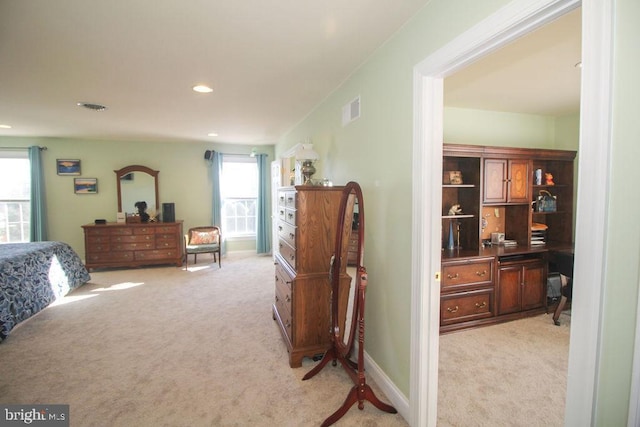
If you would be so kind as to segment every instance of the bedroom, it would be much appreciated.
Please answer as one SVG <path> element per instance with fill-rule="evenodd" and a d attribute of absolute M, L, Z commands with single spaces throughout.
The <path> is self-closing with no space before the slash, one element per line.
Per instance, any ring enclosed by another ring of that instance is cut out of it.
<path fill-rule="evenodd" d="M 351 176 L 366 176 L 375 190 L 367 194 L 369 205 L 389 217 L 375 222 L 379 230 L 369 239 L 368 255 L 374 259 L 385 259 L 391 254 L 390 263 L 378 265 L 375 272 L 381 282 L 410 283 L 410 247 L 411 231 L 403 228 L 397 229 L 389 224 L 410 222 L 410 178 L 407 166 L 411 164 L 411 112 L 410 76 L 412 67 L 447 40 L 488 15 L 506 2 L 497 2 L 492 6 L 464 2 L 460 8 L 445 6 L 445 2 L 431 2 L 414 20 L 380 50 L 333 95 L 333 105 L 318 105 L 310 119 L 302 123 L 276 147 L 276 153 L 312 135 L 313 140 L 323 141 L 318 148 L 321 159 L 326 159 L 319 174 L 330 176 L 337 183 Z M 31 139 L 23 145 L 35 144 L 49 146 L 51 158 L 73 156 L 81 159 L 105 184 L 120 165 L 117 153 L 126 153 L 136 163 L 154 166 L 150 160 L 165 158 L 155 169 L 161 170 L 161 187 L 171 191 L 167 195 L 180 210 L 180 198 L 191 187 L 175 180 L 201 160 L 203 150 L 211 148 L 211 142 L 196 143 L 197 147 L 185 146 L 176 152 L 167 142 L 133 146 L 121 141 L 77 141 L 59 138 L 49 139 L 43 137 Z M 605 289 L 617 289 L 603 312 L 612 311 L 616 301 L 625 307 L 623 319 L 615 319 L 615 331 L 624 335 L 609 342 L 603 351 L 606 371 L 600 386 L 618 391 L 603 398 L 603 417 L 609 416 L 619 402 L 628 402 L 628 396 L 614 386 L 606 387 L 630 376 L 633 338 L 636 288 L 637 244 L 624 240 L 624 246 L 610 248 L 619 257 L 607 256 L 606 262 L 613 276 L 605 279 Z M 370 322 L 369 331 L 380 332 L 379 340 L 370 340 L 369 350 L 400 389 L 409 395 L 409 333 L 382 333 L 388 326 L 397 331 L 408 331 L 410 290 L 404 285 L 370 299 L 381 314 L 380 320 Z M 73 195 L 69 182 L 52 175 L 51 200 L 61 201 L 58 210 L 64 212 L 54 217 L 51 229 L 57 230 L 61 238 L 81 243 L 80 225 L 113 211 L 115 194 L 106 188 L 106 193 L 81 197 Z M 374 78 L 403 82 L 398 94 L 368 87 L 367 98 L 393 101 L 387 103 L 371 101 L 364 105 L 362 118 L 351 127 L 340 130 L 340 123 L 331 119 L 334 111 L 353 98 L 368 81 Z M 621 112 L 614 130 L 621 140 L 617 142 L 613 170 L 636 174 L 636 169 L 627 165 L 636 153 L 632 142 L 634 127 Z M 616 100 L 622 103 L 619 108 L 637 110 L 636 106 L 623 95 L 637 89 L 637 84 L 624 73 L 637 65 L 633 57 L 624 53 L 615 59 Z M 634 38 L 626 32 L 629 16 L 636 12 L 630 2 L 617 2 L 621 10 L 616 12 L 619 22 L 614 29 L 623 50 Z M 620 206 L 637 203 L 624 197 L 624 184 L 612 187 L 612 199 Z M 612 221 L 611 232 L 616 236 L 628 232 L 635 233 L 635 224 L 623 226 L 624 221 Z M 397 150 L 393 156 L 387 155 L 389 141 L 406 141 L 393 147 Z M 388 70 L 383 64 L 397 60 L 402 60 L 405 65 Z M 184 201 L 185 212 L 199 212 L 197 204 Z M 17 138 L 2 136 L 3 145 L 19 145 Z M 366 149 L 343 142 L 349 140 L 367 141 Z M 421 49 L 409 48 L 424 39 L 433 41 Z M 392 356 L 384 348 L 400 348 L 401 355 Z M 625 364 L 613 363 L 614 355 L 624 355 Z M 606 333 L 613 334 L 613 319 L 608 319 Z M 362 151 L 370 151 L 365 163 L 353 159 L 362 158 Z M 390 205 L 405 207 L 399 212 L 390 212 Z M 181 164 L 171 172 L 165 164 Z M 376 169 L 377 175 L 367 174 L 363 169 Z M 111 159 L 112 164 L 101 166 L 103 159 Z M 339 132 L 339 138 L 332 138 L 333 132 Z M 364 111 L 371 117 L 365 120 Z M 626 412 L 627 403 L 621 411 Z"/>

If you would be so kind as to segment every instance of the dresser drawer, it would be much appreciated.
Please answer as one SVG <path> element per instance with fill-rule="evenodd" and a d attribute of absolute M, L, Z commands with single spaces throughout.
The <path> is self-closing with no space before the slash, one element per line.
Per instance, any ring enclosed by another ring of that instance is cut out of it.
<path fill-rule="evenodd" d="M 296 268 L 296 251 L 284 241 L 281 237 L 279 240 L 279 251 L 285 261 L 295 270 Z"/>
<path fill-rule="evenodd" d="M 175 235 L 160 234 L 158 235 L 157 233 L 156 238 L 156 248 L 158 249 L 169 248 L 176 248 L 177 246 L 177 239 Z"/>
<path fill-rule="evenodd" d="M 452 262 L 442 266 L 442 277 L 441 286 L 442 292 L 449 292 L 458 290 L 462 288 L 485 286 L 489 286 L 493 285 L 493 272 L 494 258 L 486 258 L 484 259 L 462 260 Z"/>
<path fill-rule="evenodd" d="M 283 279 L 276 274 L 276 285 L 275 302 L 279 312 L 282 313 L 286 312 L 291 313 L 292 309 L 291 288 L 283 280 Z"/>
<path fill-rule="evenodd" d="M 134 228 L 133 229 L 133 234 L 136 235 L 147 235 L 154 234 L 155 232 L 155 228 L 151 227 L 136 227 Z"/>
<path fill-rule="evenodd" d="M 155 242 L 155 236 L 152 234 L 134 234 L 130 235 L 117 235 L 111 237 L 111 244 L 124 243 L 136 243 Z"/>
<path fill-rule="evenodd" d="M 281 207 L 285 207 L 286 205 L 286 194 L 284 191 L 280 191 L 278 194 L 278 206 Z"/>
<path fill-rule="evenodd" d="M 294 191 L 289 191 L 285 192 L 285 206 L 289 208 L 295 208 L 296 206 L 296 192 Z"/>
<path fill-rule="evenodd" d="M 142 250 L 146 250 L 155 249 L 155 244 L 152 242 L 143 242 L 139 243 L 135 242 L 120 242 L 111 244 L 111 251 L 127 251 Z"/>
<path fill-rule="evenodd" d="M 485 290 L 470 291 L 457 294 L 446 295 L 441 297 L 440 320 L 442 325 L 491 317 L 493 316 L 494 297 L 494 293 L 492 289 L 483 289 Z"/>
<path fill-rule="evenodd" d="M 133 234 L 133 228 L 129 227 L 109 227 L 105 230 L 107 230 L 109 235 L 113 236 L 120 235 L 129 235 Z"/>
<path fill-rule="evenodd" d="M 134 252 L 134 259 L 138 261 L 152 260 L 169 259 L 175 259 L 178 255 L 176 250 L 163 250 L 139 250 Z"/>
<path fill-rule="evenodd" d="M 90 246 L 92 251 L 95 250 L 99 250 L 95 247 L 100 246 L 107 249 L 108 251 L 109 244 L 111 240 L 109 235 L 103 235 L 99 236 L 87 237 L 87 242 L 88 242 Z M 102 250 L 106 250 L 104 249 L 99 249 Z"/>
<path fill-rule="evenodd" d="M 156 234 L 156 235 L 161 234 L 172 234 L 174 235 L 179 234 L 179 226 L 171 224 L 172 225 L 168 224 L 167 225 L 157 226 L 153 228 L 153 229 Z"/>
<path fill-rule="evenodd" d="M 112 252 L 100 253 L 96 253 L 92 252 L 87 254 L 87 262 L 103 263 L 107 263 L 132 261 L 134 258 L 133 251 L 122 251 L 118 252 L 110 251 Z"/>
<path fill-rule="evenodd" d="M 94 228 L 90 228 L 85 230 L 85 235 L 90 238 L 97 238 L 103 236 L 109 236 L 110 234 L 111 228 L 103 227 L 96 227 Z"/>
<path fill-rule="evenodd" d="M 278 232 L 280 237 L 285 240 L 288 244 L 294 248 L 296 247 L 296 227 L 295 227 L 285 222 L 278 222 Z"/>
<path fill-rule="evenodd" d="M 296 224 L 296 210 L 287 208 L 288 209 L 285 209 L 284 219 L 287 223 L 295 226 Z"/>

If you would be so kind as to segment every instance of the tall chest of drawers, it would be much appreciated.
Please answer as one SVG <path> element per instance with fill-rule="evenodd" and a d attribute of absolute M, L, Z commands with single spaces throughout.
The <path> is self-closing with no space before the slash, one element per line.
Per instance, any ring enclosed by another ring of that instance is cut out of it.
<path fill-rule="evenodd" d="M 168 223 L 109 223 L 101 225 L 88 224 L 82 226 L 85 237 L 85 264 L 88 269 L 108 267 L 134 267 L 146 265 L 165 264 L 173 264 L 180 267 L 183 262 L 182 239 L 182 221 Z"/>
<path fill-rule="evenodd" d="M 330 263 L 334 251 L 336 230 L 342 187 L 327 187 L 297 186 L 281 188 L 278 194 L 278 235 L 273 237 L 278 240 L 278 251 L 275 256 L 275 300 L 273 306 L 273 316 L 279 327 L 289 353 L 289 363 L 291 367 L 301 367 L 302 357 L 312 357 L 324 353 L 330 345 L 330 298 L 331 284 L 329 278 Z"/>

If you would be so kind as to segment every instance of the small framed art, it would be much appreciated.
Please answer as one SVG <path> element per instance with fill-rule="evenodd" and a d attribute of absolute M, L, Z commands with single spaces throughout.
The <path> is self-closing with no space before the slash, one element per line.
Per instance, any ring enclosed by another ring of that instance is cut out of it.
<path fill-rule="evenodd" d="M 77 194 L 97 194 L 97 178 L 74 178 L 74 192 Z"/>
<path fill-rule="evenodd" d="M 57 159 L 57 175 L 81 175 L 80 160 L 76 159 Z"/>

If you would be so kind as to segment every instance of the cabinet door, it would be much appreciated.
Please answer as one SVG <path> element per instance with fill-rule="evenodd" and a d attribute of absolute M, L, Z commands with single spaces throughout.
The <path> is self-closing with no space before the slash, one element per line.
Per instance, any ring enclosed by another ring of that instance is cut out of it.
<path fill-rule="evenodd" d="M 522 289 L 522 310 L 526 310 L 541 307 L 544 305 L 546 298 L 546 277 L 544 263 L 535 263 L 533 264 L 525 265 L 523 273 L 524 275 L 524 279 Z"/>
<path fill-rule="evenodd" d="M 521 311 L 521 298 L 522 276 L 522 265 L 517 264 L 508 266 L 500 267 L 498 271 L 498 313 L 499 315 L 517 312 Z"/>
<path fill-rule="evenodd" d="M 507 177 L 507 161 L 504 159 L 484 159 L 484 186 L 483 197 L 484 203 L 504 203 L 507 199 L 506 181 Z"/>
<path fill-rule="evenodd" d="M 483 200 L 485 204 L 508 203 L 529 203 L 529 160 L 484 159 L 484 187 Z"/>
<path fill-rule="evenodd" d="M 529 181 L 529 162 L 526 160 L 508 160 L 508 167 L 507 190 L 507 202 L 512 203 L 528 203 L 529 201 L 528 187 Z"/>

